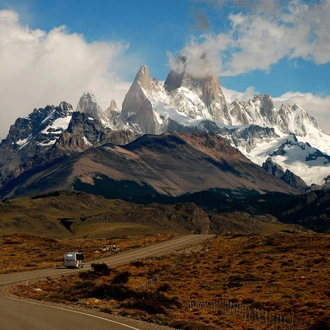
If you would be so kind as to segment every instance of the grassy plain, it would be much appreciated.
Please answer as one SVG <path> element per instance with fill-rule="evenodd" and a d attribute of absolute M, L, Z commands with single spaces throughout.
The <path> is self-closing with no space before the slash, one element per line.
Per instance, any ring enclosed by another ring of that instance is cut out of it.
<path fill-rule="evenodd" d="M 53 239 L 84 239 L 111 238 L 125 236 L 151 236 L 160 233 L 168 234 L 213 233 L 273 233 L 282 230 L 302 230 L 301 226 L 279 223 L 272 215 L 251 215 L 245 211 L 221 213 L 208 212 L 191 202 L 168 204 L 160 204 L 154 203 L 146 205 L 127 202 L 122 200 L 108 200 L 102 197 L 74 191 L 56 192 L 40 196 L 18 198 L 0 202 L 0 235 L 10 235 L 20 233 L 27 233 L 31 235 Z"/>
<path fill-rule="evenodd" d="M 0 274 L 30 270 L 63 267 L 63 254 L 69 251 L 80 251 L 84 253 L 86 261 L 96 260 L 100 258 L 106 257 L 117 252 L 106 251 L 103 253 L 102 248 L 113 244 L 122 251 L 125 251 L 133 248 L 140 247 L 172 238 L 173 234 L 164 234 L 135 236 L 108 238 L 86 239 L 53 239 L 34 236 L 26 234 L 16 234 L 12 235 L 7 235 L 0 237 Z"/>
<path fill-rule="evenodd" d="M 80 192 L 69 191 L 39 196 L 18 198 L 0 203 L 0 235 L 10 235 L 18 233 L 27 233 L 35 236 L 46 237 L 54 239 L 69 238 L 67 239 L 78 238 L 89 239 L 125 236 L 152 235 L 159 233 L 174 233 L 187 234 L 193 226 L 189 225 L 189 221 L 184 221 L 187 216 L 179 210 L 156 206 L 146 207 L 119 200 L 107 200 L 100 196 L 91 195 Z M 175 221 L 169 219 L 172 213 L 176 216 Z"/>
<path fill-rule="evenodd" d="M 290 329 L 287 323 L 285 327 L 270 322 L 269 317 L 277 315 L 277 320 L 294 320 L 306 324 L 308 329 L 329 329 L 330 305 L 330 235 L 309 233 L 278 233 L 258 235 L 219 235 L 214 239 L 167 256 L 140 260 L 110 269 L 101 264 L 95 264 L 94 268 L 81 273 L 51 278 L 31 283 L 28 287 L 23 285 L 14 287 L 13 293 L 25 297 L 87 307 L 108 313 L 118 314 L 187 330 L 228 329 Z M 228 310 L 223 305 L 218 308 L 213 308 L 215 302 L 225 302 L 233 306 L 243 306 L 268 317 L 268 324 L 259 319 L 253 319 L 235 309 Z M 16 244 L 6 244 L 5 240 L 14 238 L 2 238 L 1 247 L 6 246 L 14 247 Z M 91 251 L 105 242 L 96 240 L 91 247 Z M 37 251 L 39 247 L 35 242 L 35 264 L 40 256 Z M 41 249 L 48 259 L 48 252 L 41 244 Z M 118 246 L 125 243 L 117 241 Z"/>

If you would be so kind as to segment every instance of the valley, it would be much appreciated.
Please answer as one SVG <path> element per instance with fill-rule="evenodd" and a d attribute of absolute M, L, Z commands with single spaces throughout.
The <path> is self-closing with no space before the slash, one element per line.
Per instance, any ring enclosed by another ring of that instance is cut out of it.
<path fill-rule="evenodd" d="M 228 105 L 217 76 L 196 77 L 186 72 L 170 72 L 164 84 L 150 77 L 149 68 L 144 64 L 138 72 L 119 110 L 114 99 L 104 112 L 92 91 L 84 92 L 75 110 L 73 106 L 63 101 L 59 105 L 36 109 L 25 118 L 18 118 L 0 144 L 0 273 L 7 274 L 14 272 L 61 267 L 63 254 L 69 250 L 83 251 L 87 260 L 96 260 L 86 270 L 6 287 L 6 294 L 78 308 L 83 308 L 107 315 L 120 316 L 178 329 L 193 330 L 232 329 L 250 330 L 273 329 L 329 329 L 329 234 L 330 230 L 329 147 L 330 137 L 319 128 L 314 118 L 296 104 L 277 107 L 269 94 L 257 95 L 247 102 L 235 101 Z M 155 257 L 144 257 L 126 264 L 108 266 L 101 261 L 120 252 L 191 235 L 209 235 L 203 243 L 192 244 L 183 249 Z M 178 61 L 185 67 L 185 57 L 178 57 Z M 114 244 L 119 250 L 107 249 Z"/>
<path fill-rule="evenodd" d="M 57 106 L 49 105 L 44 108 L 36 109 L 25 118 L 19 118 L 10 126 L 8 135 L 0 144 L 0 199 L 11 199 L 18 197 L 40 195 L 54 191 L 76 190 L 99 195 L 112 199 L 127 199 L 149 195 L 174 197 L 206 190 L 223 190 L 227 196 L 244 198 L 248 196 L 276 192 L 294 194 L 329 189 L 329 147 L 330 137 L 319 128 L 316 121 L 302 108 L 296 104 L 277 107 L 269 94 L 257 95 L 247 102 L 226 102 L 218 77 L 212 75 L 198 78 L 185 71 L 185 57 L 177 57 L 184 70 L 180 73 L 170 71 L 164 84 L 151 77 L 148 66 L 142 65 L 123 101 L 121 110 L 113 100 L 106 110 L 101 109 L 93 92 L 89 90 L 82 95 L 76 108 L 64 101 Z"/>
<path fill-rule="evenodd" d="M 311 231 L 302 220 L 296 224 L 280 222 L 276 216 L 280 217 L 279 204 L 283 212 L 289 204 L 289 210 L 295 209 L 300 219 L 304 212 L 308 218 L 308 212 L 299 207 L 305 195 L 268 194 L 242 199 L 227 198 L 214 192 L 204 192 L 173 198 L 148 197 L 131 202 L 120 200 L 109 200 L 99 196 L 73 191 L 63 191 L 29 197 L 24 197 L 1 202 L 0 268 L 2 273 L 19 272 L 29 270 L 61 267 L 64 253 L 70 250 L 84 251 L 86 260 L 95 260 L 93 266 L 79 273 L 49 277 L 45 280 L 33 280 L 28 284 L 16 285 L 6 289 L 7 294 L 98 311 L 181 329 L 197 330 L 216 329 L 285 329 L 291 321 L 292 328 L 317 329 L 317 324 L 324 324 L 329 316 L 328 309 L 329 251 L 329 234 Z M 96 261 L 119 252 L 105 250 L 106 246 L 114 245 L 123 252 L 191 233 L 216 234 L 216 237 L 165 256 L 144 258 L 124 265 L 109 267 Z M 311 203 L 317 203 L 320 214 L 327 214 L 327 201 L 325 192 L 319 196 L 314 192 L 305 205 L 311 210 Z M 291 211 L 290 220 L 294 219 L 295 212 Z M 323 200 L 325 208 L 320 207 Z"/>
<path fill-rule="evenodd" d="M 289 323 L 292 329 L 317 329 L 321 326 L 328 326 L 329 312 L 329 235 L 310 233 L 278 233 L 267 235 L 249 235 L 235 234 L 219 235 L 202 243 L 163 257 L 153 257 L 110 268 L 97 264 L 83 272 L 33 281 L 28 286 L 24 284 L 11 287 L 9 293 L 25 298 L 86 308 L 116 315 L 126 316 L 179 329 L 289 329 Z M 16 240 L 16 252 L 18 247 L 32 238 L 16 236 L 8 239 Z M 34 251 L 39 247 L 42 239 L 38 239 L 34 244 Z M 11 246 L 3 239 L 1 246 Z M 124 238 L 119 244 L 124 245 Z"/>
<path fill-rule="evenodd" d="M 303 0 L 273 1 L 194 0 L 140 1 L 15 1 L 3 1 L 0 6 L 1 120 L 0 137 L 0 329 L 69 330 L 73 329 L 200 330 L 231 329 L 242 330 L 330 330 L 330 92 L 329 83 L 330 63 L 329 32 L 330 0 L 313 1 Z"/>

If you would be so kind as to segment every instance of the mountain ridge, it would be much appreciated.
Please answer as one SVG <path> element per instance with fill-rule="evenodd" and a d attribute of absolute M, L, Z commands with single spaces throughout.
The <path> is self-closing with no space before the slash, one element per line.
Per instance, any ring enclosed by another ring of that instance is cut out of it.
<path fill-rule="evenodd" d="M 106 197 L 118 198 L 124 186 L 130 185 L 126 196 L 134 195 L 138 188 L 138 195 L 156 194 L 175 196 L 202 190 L 215 189 L 222 189 L 226 191 L 232 191 L 232 195 L 243 196 L 250 194 L 261 194 L 271 191 L 277 191 L 295 194 L 300 192 L 282 181 L 272 176 L 249 160 L 238 150 L 230 145 L 228 141 L 212 133 L 196 132 L 194 133 L 167 133 L 160 135 L 145 135 L 125 145 L 104 144 L 99 147 L 90 148 L 65 159 L 59 163 L 52 165 L 33 173 L 18 185 L 12 185 L 8 191 L 4 187 L 0 192 L 0 196 L 8 198 L 26 195 L 41 194 L 56 190 L 76 189 L 88 192 L 98 187 L 100 191 L 104 188 Z"/>
<path fill-rule="evenodd" d="M 79 101 L 76 110 L 68 103 L 62 101 L 58 107 L 48 106 L 43 109 L 35 109 L 27 118 L 18 118 L 10 128 L 8 136 L 0 143 L 0 187 L 5 191 L 8 183 L 28 171 L 46 168 L 58 159 L 66 159 L 78 156 L 88 150 L 109 144 L 124 146 L 146 134 L 158 135 L 165 134 L 190 134 L 200 130 L 227 139 L 232 147 L 239 149 L 250 161 L 260 166 L 269 158 L 283 169 L 283 177 L 290 184 L 303 190 L 324 188 L 328 190 L 330 166 L 330 138 L 319 129 L 315 120 L 311 117 L 298 105 L 275 107 L 273 100 L 269 94 L 258 96 L 247 102 L 239 102 L 227 103 L 217 76 L 209 76 L 197 79 L 184 71 L 179 73 L 171 71 L 163 85 L 155 78 L 151 78 L 148 66 L 143 65 L 138 72 L 123 102 L 122 109 L 118 109 L 116 102 L 112 100 L 109 107 L 103 111 L 98 105 L 95 96 L 91 91 L 85 92 Z M 305 188 L 304 180 L 310 188 Z"/>

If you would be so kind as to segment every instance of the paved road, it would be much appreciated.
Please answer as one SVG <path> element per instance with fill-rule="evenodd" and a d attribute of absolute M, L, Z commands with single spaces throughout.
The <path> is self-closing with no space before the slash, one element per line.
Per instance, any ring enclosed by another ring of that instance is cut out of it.
<path fill-rule="evenodd" d="M 37 303 L 25 302 L 8 298 L 0 297 L 0 330 L 77 330 L 94 329 L 101 330 L 127 330 L 131 329 L 141 330 L 133 326 L 129 326 L 100 316 L 75 311 L 58 307 L 49 306 Z"/>
<path fill-rule="evenodd" d="M 76 330 L 74 329 L 84 330 L 95 329 L 99 330 L 108 329 L 114 330 L 143 329 L 133 326 L 125 325 L 120 322 L 97 316 L 56 307 L 46 306 L 41 303 L 31 303 L 0 296 L 0 330 Z M 103 262 L 110 266 L 114 266 L 126 263 L 142 258 L 158 255 L 163 255 L 179 249 L 191 244 L 192 245 L 213 236 L 211 235 L 189 235 L 163 242 L 125 252 L 118 253 L 117 255 L 100 259 L 93 262 Z M 75 270 L 62 268 L 40 270 L 0 275 L 0 286 L 6 284 L 40 278 L 48 276 L 66 274 L 79 271 L 83 271 L 90 268 L 91 262 L 87 262 L 84 269 Z"/>

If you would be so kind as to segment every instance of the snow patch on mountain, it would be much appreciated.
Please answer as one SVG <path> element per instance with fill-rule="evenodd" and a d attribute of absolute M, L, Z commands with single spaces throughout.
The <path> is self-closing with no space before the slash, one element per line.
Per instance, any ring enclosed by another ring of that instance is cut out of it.
<path fill-rule="evenodd" d="M 162 126 L 166 121 L 166 119 L 171 119 L 185 126 L 190 126 L 194 124 L 196 119 L 200 119 L 204 118 L 199 110 L 198 105 L 203 102 L 194 94 L 190 91 L 185 88 L 180 88 L 180 91 L 176 92 L 174 98 L 166 91 L 164 87 L 158 84 L 154 84 L 152 89 L 149 91 L 142 88 L 142 90 L 145 95 L 151 103 L 153 108 L 154 113 L 158 123 Z M 182 95 L 179 93 L 182 92 Z"/>
<path fill-rule="evenodd" d="M 330 156 L 330 135 L 326 134 L 321 130 L 313 126 L 306 126 L 306 135 L 302 136 L 298 136 L 298 140 L 302 142 L 308 143 L 321 151 L 329 156 Z"/>
<path fill-rule="evenodd" d="M 83 140 L 85 144 L 89 146 L 93 146 L 93 144 L 85 137 L 87 136 L 83 136 Z"/>
<path fill-rule="evenodd" d="M 287 169 L 303 178 L 308 183 L 321 184 L 330 172 L 327 155 L 330 155 L 330 136 L 325 134 L 319 129 L 315 119 L 297 104 L 290 105 L 284 104 L 277 106 L 269 94 L 257 95 L 246 102 L 236 100 L 229 104 L 225 105 L 225 97 L 217 79 L 213 77 L 205 79 L 196 79 L 185 73 L 170 72 L 164 84 L 160 83 L 155 79 L 150 79 L 148 67 L 143 66 L 138 73 L 132 86 L 130 100 L 140 90 L 151 106 L 153 116 L 155 120 L 154 129 L 157 134 L 167 131 L 167 124 L 169 120 L 178 123 L 174 127 L 180 130 L 198 128 L 215 131 L 220 135 L 226 138 L 246 156 L 254 162 L 260 165 L 270 156 L 285 169 Z M 131 103 L 127 112 L 127 118 L 139 118 L 140 122 L 139 109 L 135 110 Z M 283 145 L 284 155 L 271 156 Z M 312 160 L 311 155 L 317 155 L 316 159 Z"/>
<path fill-rule="evenodd" d="M 28 144 L 28 142 L 32 139 L 32 135 L 29 135 L 28 138 L 24 139 L 20 139 L 17 141 L 16 142 L 16 143 L 19 147 L 21 149 Z M 14 145 L 14 142 L 13 143 Z"/>
<path fill-rule="evenodd" d="M 44 129 L 40 132 L 43 134 L 60 134 L 67 129 L 71 120 L 71 116 L 69 116 L 62 118 L 58 118 L 56 119 Z"/>
<path fill-rule="evenodd" d="M 51 139 L 53 140 L 49 140 L 38 143 L 38 145 L 44 147 L 48 147 L 54 145 L 56 143 L 57 139 Z"/>
<path fill-rule="evenodd" d="M 261 166 L 264 161 L 269 157 L 271 157 L 272 161 L 278 164 L 284 169 L 288 169 L 303 179 L 309 185 L 313 184 L 322 185 L 325 179 L 330 173 L 330 157 L 319 150 L 313 147 L 308 143 L 298 141 L 295 135 L 289 135 L 287 136 L 278 138 L 270 142 L 264 142 L 258 143 L 256 147 L 249 153 L 244 154 L 252 161 Z"/>
<path fill-rule="evenodd" d="M 78 141 L 82 142 L 80 150 L 85 150 L 83 144 L 90 147 L 100 142 L 100 137 L 110 130 L 123 130 L 133 132 L 135 136 L 145 134 L 160 134 L 168 131 L 189 132 L 198 129 L 215 133 L 227 139 L 247 157 L 260 166 L 270 157 L 285 170 L 287 169 L 299 176 L 308 184 L 323 184 L 325 179 L 330 173 L 330 136 L 320 130 L 314 118 L 298 105 L 281 104 L 274 101 L 269 94 L 256 95 L 246 102 L 235 100 L 228 105 L 217 77 L 198 79 L 192 77 L 185 73 L 171 72 L 164 83 L 150 77 L 148 66 L 142 66 L 123 102 L 122 110 L 118 109 L 116 102 L 112 100 L 109 107 L 103 112 L 91 90 L 83 94 L 74 112 L 72 106 L 62 101 L 58 107 L 48 106 L 44 109 L 35 110 L 25 119 L 20 118 L 11 130 L 7 140 L 13 149 L 22 149 L 32 141 L 36 146 L 51 147 L 69 127 L 78 137 Z M 86 131 L 90 124 L 96 127 L 94 136 Z M 74 120 L 78 111 L 83 113 L 82 118 Z M 66 137 L 69 142 L 69 133 Z"/>

